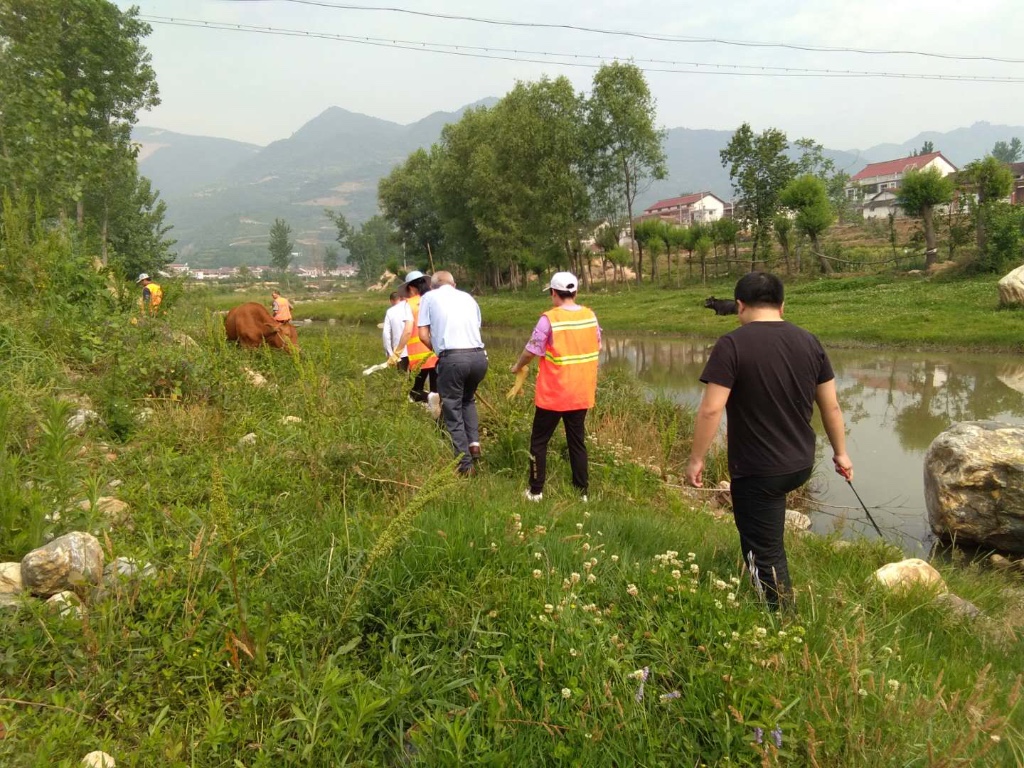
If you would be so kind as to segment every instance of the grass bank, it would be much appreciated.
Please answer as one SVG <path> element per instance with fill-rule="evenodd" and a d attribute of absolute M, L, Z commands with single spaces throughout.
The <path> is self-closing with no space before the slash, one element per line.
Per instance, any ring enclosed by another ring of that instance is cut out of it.
<path fill-rule="evenodd" d="M 834 344 L 916 348 L 1024 351 L 1024 312 L 1000 309 L 995 277 L 957 278 L 876 275 L 864 277 L 840 277 L 796 282 L 787 287 L 786 317 Z M 594 309 L 606 330 L 628 333 L 717 336 L 734 327 L 734 318 L 718 317 L 702 306 L 706 296 L 731 297 L 734 280 L 709 285 L 674 288 L 620 286 L 609 291 L 581 294 L 581 301 Z M 381 321 L 388 299 L 380 294 L 352 293 L 330 301 L 308 301 L 296 305 L 296 318 L 334 319 L 347 324 L 375 324 Z M 549 305 L 546 296 L 530 293 L 483 295 L 479 298 L 486 324 L 527 329 Z M 204 301 L 212 308 L 228 309 L 247 297 L 267 303 L 265 295 L 255 294 L 211 296 Z"/>
<path fill-rule="evenodd" d="M 789 541 L 798 611 L 783 619 L 765 614 L 740 575 L 734 527 L 664 485 L 649 465 L 675 472 L 688 451 L 692 415 L 664 401 L 646 402 L 625 378 L 605 377 L 591 420 L 593 486 L 589 505 L 572 495 L 564 443 L 556 437 L 543 504 L 522 501 L 531 408 L 527 400 L 505 401 L 510 359 L 496 355 L 481 395 L 485 458 L 478 478 L 457 480 L 444 435 L 421 408 L 405 401 L 405 381 L 389 371 L 364 378 L 360 368 L 380 357 L 374 339 L 317 328 L 303 331 L 301 358 L 227 348 L 217 319 L 183 307 L 170 319 L 198 343 L 177 342 L 162 324 L 113 319 L 86 357 L 61 343 L 62 326 L 37 325 L 32 333 L 0 323 L 0 372 L 11 385 L 0 398 L 0 560 L 16 560 L 47 538 L 72 530 L 97 530 L 108 560 L 123 555 L 154 564 L 156 577 L 120 581 L 101 598 L 86 590 L 84 615 L 60 616 L 32 598 L 0 614 L 0 765 L 73 767 L 87 750 L 104 749 L 123 766 L 446 765 L 1012 765 L 1024 759 L 1018 696 L 1024 653 L 1019 637 L 1024 588 L 969 563 L 940 566 L 952 590 L 982 607 L 988 618 L 968 624 L 937 605 L 926 591 L 892 596 L 868 587 L 872 570 L 900 555 L 884 545 L 802 537 Z M 76 504 L 112 494 L 131 504 L 130 525 L 110 523 Z M 86 401 L 101 417 L 77 434 L 67 430 L 67 416 Z M 245 368 L 261 371 L 268 386 L 253 387 Z"/>

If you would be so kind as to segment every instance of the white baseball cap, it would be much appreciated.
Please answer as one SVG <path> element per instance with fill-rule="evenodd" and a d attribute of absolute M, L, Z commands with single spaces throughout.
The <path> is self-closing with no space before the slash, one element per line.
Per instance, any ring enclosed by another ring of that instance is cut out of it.
<path fill-rule="evenodd" d="M 404 282 L 405 285 L 427 276 L 424 273 L 418 270 L 412 270 L 406 274 Z"/>
<path fill-rule="evenodd" d="M 142 282 L 144 280 L 150 279 L 150 277 L 148 273 L 142 272 L 144 273 L 139 274 L 138 279 L 137 277 L 136 283 Z"/>
<path fill-rule="evenodd" d="M 552 276 L 548 285 L 542 290 L 547 291 L 552 290 L 573 292 L 577 290 L 578 286 L 578 281 L 575 275 L 569 272 L 558 272 Z"/>

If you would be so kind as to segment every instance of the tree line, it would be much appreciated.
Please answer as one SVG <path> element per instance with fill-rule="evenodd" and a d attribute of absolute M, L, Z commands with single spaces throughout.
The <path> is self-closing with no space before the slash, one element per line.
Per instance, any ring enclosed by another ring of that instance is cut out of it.
<path fill-rule="evenodd" d="M 27 230 L 40 226 L 49 231 L 66 228 L 79 254 L 87 254 L 124 275 L 155 270 L 169 262 L 171 245 L 164 222 L 165 206 L 147 178 L 138 174 L 137 149 L 130 137 L 139 112 L 159 104 L 159 93 L 150 55 L 141 42 L 152 29 L 138 18 L 137 7 L 122 11 L 108 0 L 63 0 L 54 3 L 35 0 L 3 0 L 0 4 L 0 211 L 8 236 L 13 232 L 12 216 L 27 220 Z M 25 278 L 25 269 L 15 269 Z"/>
<path fill-rule="evenodd" d="M 558 267 L 576 270 L 585 281 L 590 255 L 583 243 L 602 220 L 617 223 L 633 219 L 636 199 L 653 180 L 665 177 L 664 132 L 655 126 L 655 102 L 641 70 L 633 64 L 616 62 L 602 66 L 595 74 L 590 93 L 578 93 L 566 77 L 519 83 L 495 105 L 468 110 L 459 121 L 445 126 L 439 141 L 428 150 L 418 150 L 380 182 L 378 192 L 381 214 L 354 231 L 342 214 L 328 212 L 338 227 L 338 237 L 363 275 L 374 277 L 390 261 L 430 268 L 442 263 L 494 288 L 523 286 L 529 275 Z M 636 273 L 643 271 L 642 254 L 635 248 L 630 253 Z M 386 242 L 391 231 L 397 234 L 391 246 Z"/>

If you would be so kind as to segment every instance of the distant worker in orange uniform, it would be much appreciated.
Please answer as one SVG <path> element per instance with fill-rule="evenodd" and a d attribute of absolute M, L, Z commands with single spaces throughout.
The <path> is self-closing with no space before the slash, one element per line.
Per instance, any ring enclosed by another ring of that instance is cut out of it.
<path fill-rule="evenodd" d="M 406 301 L 412 314 L 412 319 L 398 344 L 397 349 L 405 347 L 407 351 L 409 370 L 416 374 L 412 388 L 409 393 L 409 400 L 415 402 L 424 402 L 439 405 L 437 382 L 437 355 L 419 339 L 418 331 L 419 309 L 422 296 L 430 290 L 430 281 L 422 271 L 414 270 L 407 273 L 404 288 L 407 296 Z M 425 393 L 424 386 L 429 380 L 429 388 Z"/>
<path fill-rule="evenodd" d="M 540 359 L 535 392 L 535 413 L 531 436 L 529 485 L 524 497 L 530 501 L 542 501 L 546 477 L 546 460 L 548 444 L 559 422 L 563 422 L 568 446 L 573 485 L 586 502 L 589 487 L 588 456 L 585 441 L 585 419 L 588 411 L 595 404 L 599 356 L 601 348 L 601 329 L 593 311 L 575 302 L 578 285 L 577 277 L 568 272 L 559 272 L 552 277 L 547 287 L 554 307 L 542 314 L 523 353 L 510 370 L 518 375 L 515 393 L 522 384 L 526 368 L 535 357 Z"/>
<path fill-rule="evenodd" d="M 141 273 L 135 282 L 143 287 L 142 300 L 141 298 L 143 314 L 155 315 L 162 301 L 163 292 L 160 286 L 152 280 L 147 273 Z"/>
<path fill-rule="evenodd" d="M 288 299 L 281 296 L 277 290 L 271 292 L 273 301 L 271 313 L 274 319 L 282 323 L 290 323 L 292 319 L 292 307 Z"/>

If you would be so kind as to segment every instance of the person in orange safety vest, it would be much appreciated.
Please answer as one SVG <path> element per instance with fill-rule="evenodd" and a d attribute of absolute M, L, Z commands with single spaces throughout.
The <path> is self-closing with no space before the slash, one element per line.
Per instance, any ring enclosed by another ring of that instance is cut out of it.
<path fill-rule="evenodd" d="M 409 393 L 409 400 L 415 402 L 430 402 L 429 393 L 437 393 L 437 355 L 421 341 L 418 335 L 418 321 L 420 301 L 423 294 L 430 290 L 430 280 L 422 271 L 412 270 L 406 276 L 404 287 L 407 303 L 412 313 L 412 322 L 408 323 L 397 348 L 407 347 L 409 370 L 416 373 L 413 386 Z M 426 393 L 423 386 L 429 381 L 429 388 Z"/>
<path fill-rule="evenodd" d="M 272 302 L 272 315 L 275 320 L 284 323 L 289 323 L 292 319 L 292 308 L 288 299 L 283 297 L 275 289 L 272 293 L 273 304 Z"/>
<path fill-rule="evenodd" d="M 152 280 L 147 273 L 141 273 L 135 282 L 143 288 L 142 294 L 141 305 L 144 314 L 148 314 L 155 315 L 162 301 L 163 292 L 160 286 Z"/>
<path fill-rule="evenodd" d="M 547 446 L 559 422 L 563 423 L 568 445 L 573 484 L 586 502 L 589 484 L 588 457 L 585 441 L 585 419 L 588 411 L 595 403 L 599 357 L 601 346 L 601 330 L 593 311 L 575 302 L 578 285 L 577 277 L 567 272 L 559 272 L 552 277 L 547 287 L 554 307 L 542 314 L 525 349 L 511 369 L 517 376 L 517 385 L 510 394 L 517 392 L 525 377 L 526 368 L 533 358 L 541 358 L 535 390 L 535 412 L 531 437 L 529 486 L 524 496 L 531 501 L 541 501 L 546 477 Z"/>

